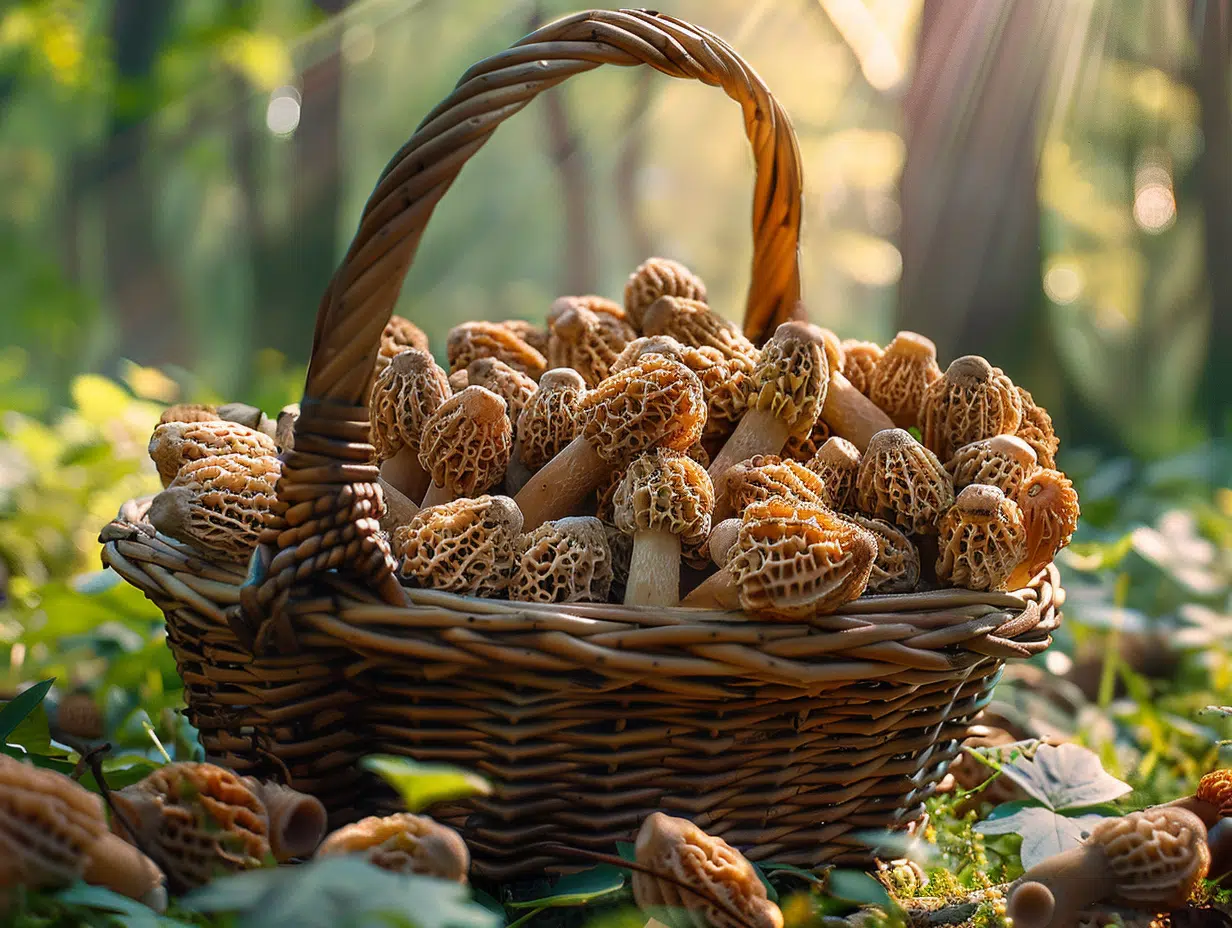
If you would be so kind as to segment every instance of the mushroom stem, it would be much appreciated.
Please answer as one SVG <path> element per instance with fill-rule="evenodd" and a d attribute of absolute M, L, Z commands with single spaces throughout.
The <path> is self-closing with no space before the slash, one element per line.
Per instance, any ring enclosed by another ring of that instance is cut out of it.
<path fill-rule="evenodd" d="M 832 371 L 821 416 L 830 427 L 832 433 L 850 441 L 863 453 L 873 435 L 880 431 L 894 428 L 894 424 L 888 415 L 857 389 L 842 373 Z"/>
<path fill-rule="evenodd" d="M 746 412 L 727 441 L 713 461 L 708 471 L 714 488 L 715 500 L 713 520 L 720 521 L 730 517 L 730 495 L 728 491 L 728 474 L 733 466 L 758 454 L 780 454 L 790 434 L 789 425 L 769 410 L 750 408 Z"/>
<path fill-rule="evenodd" d="M 741 605 L 735 577 L 729 569 L 723 568 L 705 580 L 680 601 L 680 605 L 685 607 L 730 610 L 741 610 Z"/>
<path fill-rule="evenodd" d="M 89 860 L 82 878 L 89 884 L 105 887 L 130 898 L 140 900 L 162 883 L 163 875 L 157 866 L 142 852 L 113 833 L 105 833 L 91 847 L 88 853 Z"/>
<path fill-rule="evenodd" d="M 529 480 L 533 472 L 523 461 L 521 457 L 521 443 L 515 440 L 513 451 L 504 479 L 504 489 L 505 495 L 514 496 L 522 489 Z"/>
<path fill-rule="evenodd" d="M 381 527 L 384 531 L 392 533 L 395 529 L 410 522 L 413 517 L 418 513 L 419 507 L 416 503 L 383 478 L 378 478 L 378 483 L 382 491 L 385 507 L 385 513 L 380 522 Z"/>
<path fill-rule="evenodd" d="M 327 813 L 322 803 L 314 797 L 282 785 L 248 780 L 265 806 L 268 814 L 270 848 L 276 860 L 282 862 L 311 855 L 322 841 L 327 830 Z"/>
<path fill-rule="evenodd" d="M 1223 816 L 1219 806 L 1196 795 L 1190 795 L 1165 803 L 1161 803 L 1158 807 L 1173 808 L 1180 808 L 1190 812 L 1197 816 L 1208 829 L 1212 828 Z"/>
<path fill-rule="evenodd" d="M 1012 890 L 1008 902 L 1008 913 L 1017 928 L 1044 928 L 1072 924 L 1075 916 L 1085 908 L 1106 898 L 1115 892 L 1118 884 L 1105 851 L 1097 845 L 1085 844 L 1046 859 L 1029 870 L 1017 887 Z"/>
<path fill-rule="evenodd" d="M 601 458 L 584 436 L 578 436 L 542 468 L 532 476 L 514 498 L 524 517 L 523 532 L 530 532 L 545 522 L 569 515 L 580 507 L 586 497 L 613 468 L 608 462 Z"/>
<path fill-rule="evenodd" d="M 433 506 L 440 505 L 451 502 L 456 498 L 455 494 L 438 484 L 432 482 L 422 500 L 421 508 L 425 509 Z"/>
<path fill-rule="evenodd" d="M 380 465 L 380 475 L 388 483 L 412 500 L 423 498 L 429 487 L 430 477 L 419 461 L 417 452 L 405 447 Z"/>
<path fill-rule="evenodd" d="M 624 600 L 625 605 L 673 606 L 679 603 L 681 548 L 680 537 L 667 531 L 653 530 L 645 530 L 634 533 L 628 580 Z"/>

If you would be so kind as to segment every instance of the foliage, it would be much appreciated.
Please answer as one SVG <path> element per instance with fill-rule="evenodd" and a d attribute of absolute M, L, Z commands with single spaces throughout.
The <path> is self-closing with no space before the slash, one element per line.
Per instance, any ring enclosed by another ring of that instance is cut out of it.
<path fill-rule="evenodd" d="M 476 795 L 487 795 L 491 793 L 491 785 L 483 778 L 447 765 L 419 763 L 409 758 L 387 755 L 371 755 L 363 759 L 362 764 L 365 768 L 380 775 L 397 790 L 405 808 L 411 812 L 418 812 L 436 803 L 461 799 Z"/>

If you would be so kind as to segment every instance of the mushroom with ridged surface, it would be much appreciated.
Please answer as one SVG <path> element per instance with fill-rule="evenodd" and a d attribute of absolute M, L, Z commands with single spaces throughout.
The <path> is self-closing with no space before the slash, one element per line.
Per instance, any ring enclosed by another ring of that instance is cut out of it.
<path fill-rule="evenodd" d="M 823 446 L 833 435 L 830 425 L 823 418 L 819 417 L 808 435 L 802 438 L 795 436 L 789 437 L 782 450 L 783 456 L 807 465 L 817 454 Z"/>
<path fill-rule="evenodd" d="M 644 262 L 629 275 L 624 288 L 624 305 L 628 319 L 637 330 L 642 331 L 644 313 L 658 298 L 665 296 L 671 296 L 705 302 L 707 298 L 706 287 L 702 279 L 680 262 L 660 257 L 652 257 Z"/>
<path fill-rule="evenodd" d="M 164 488 L 168 487 L 186 462 L 231 455 L 248 457 L 277 456 L 278 450 L 273 439 L 264 433 L 239 424 L 220 419 L 188 422 L 176 421 L 164 423 L 156 427 L 149 442 L 148 451 L 156 466 Z"/>
<path fill-rule="evenodd" d="M 550 322 L 548 362 L 552 368 L 571 368 L 581 374 L 588 387 L 594 387 L 609 375 L 611 365 L 628 343 L 636 337 L 633 328 L 622 319 L 607 313 L 596 312 L 582 305 L 570 305 Z"/>
<path fill-rule="evenodd" d="M 611 590 L 613 573 L 612 556 L 602 522 L 595 517 L 579 516 L 547 522 L 518 539 L 509 591 L 510 601 L 552 603 L 605 602 Z"/>
<path fill-rule="evenodd" d="M 1055 433 L 1052 419 L 1045 408 L 1035 403 L 1031 393 L 1020 387 L 1016 387 L 1022 408 L 1022 416 L 1016 435 L 1021 439 L 1028 443 L 1036 453 L 1040 466 L 1047 468 L 1056 468 L 1055 457 L 1059 449 L 1059 441 Z"/>
<path fill-rule="evenodd" d="M 525 374 L 494 358 L 482 358 L 474 361 L 467 367 L 468 385 L 482 387 L 491 391 L 505 400 L 509 420 L 514 429 L 515 441 L 517 436 L 516 427 L 521 413 L 538 388 L 537 382 Z"/>
<path fill-rule="evenodd" d="M 376 362 L 376 369 L 378 373 L 399 354 L 409 348 L 428 353 L 430 352 L 429 339 L 423 330 L 406 318 L 392 314 L 381 334 Z"/>
<path fill-rule="evenodd" d="M 855 513 L 844 516 L 869 532 L 876 540 L 878 549 L 867 586 L 867 592 L 874 594 L 900 593 L 913 591 L 919 582 L 921 566 L 919 551 L 909 538 L 896 527 L 881 519 L 874 519 Z"/>
<path fill-rule="evenodd" d="M 180 403 L 168 407 L 160 414 L 159 425 L 171 422 L 196 422 L 217 421 L 221 419 L 216 406 L 207 404 Z"/>
<path fill-rule="evenodd" d="M 549 307 L 546 316 L 550 342 L 550 332 L 556 321 L 570 309 L 579 308 L 628 324 L 626 311 L 621 304 L 602 296 L 591 294 L 586 295 L 567 295 L 556 298 Z"/>
<path fill-rule="evenodd" d="M 881 346 L 873 342 L 850 339 L 841 342 L 844 354 L 841 372 L 856 390 L 867 395 L 873 370 L 884 353 Z"/>
<path fill-rule="evenodd" d="M 937 362 L 936 346 L 931 340 L 917 333 L 904 331 L 898 333 L 886 348 L 874 366 L 868 379 L 867 396 L 891 418 L 897 426 L 904 428 L 917 425 L 921 403 L 928 387 L 943 376 Z"/>
<path fill-rule="evenodd" d="M 1010 577 L 1025 555 L 1026 531 L 1019 506 L 995 487 L 973 483 L 958 494 L 953 505 L 942 519 L 939 529 L 939 552 L 936 567 L 937 577 L 943 583 L 971 590 L 1005 590 Z"/>
<path fill-rule="evenodd" d="M 372 816 L 341 828 L 329 835 L 317 851 L 318 858 L 342 855 L 358 855 L 379 868 L 406 875 L 416 874 L 463 884 L 467 883 L 470 864 L 469 851 L 458 832 L 423 815 L 398 813 L 382 817 Z"/>
<path fill-rule="evenodd" d="M 734 512 L 741 512 L 750 504 L 776 497 L 783 497 L 814 505 L 828 506 L 829 495 L 822 479 L 815 473 L 796 461 L 773 455 L 757 455 L 734 466 L 729 473 L 729 491 Z"/>
<path fill-rule="evenodd" d="M 399 560 L 399 577 L 411 586 L 486 597 L 500 596 L 507 589 L 514 564 L 518 538 L 523 528 L 521 512 L 509 497 L 484 495 L 474 498 L 464 498 L 421 510 L 410 523 L 394 531 L 392 539 L 393 554 Z"/>
<path fill-rule="evenodd" d="M 838 511 L 847 510 L 854 505 L 857 478 L 863 458 L 862 452 L 851 442 L 836 435 L 825 441 L 814 457 L 808 461 L 806 466 L 820 477 L 827 492 L 827 505 Z"/>
<path fill-rule="evenodd" d="M 721 521 L 713 526 L 706 545 L 707 553 L 713 564 L 721 569 L 726 566 L 740 529 L 741 523 L 740 518 L 732 518 Z"/>
<path fill-rule="evenodd" d="M 1164 807 L 1183 808 L 1195 814 L 1209 830 L 1221 819 L 1232 816 L 1232 769 L 1221 769 L 1209 772 L 1201 777 L 1194 794 L 1165 804 Z"/>
<path fill-rule="evenodd" d="M 953 480 L 935 455 L 903 429 L 891 429 L 878 433 L 870 443 L 862 459 L 856 482 L 856 506 L 863 513 L 892 523 L 912 534 L 936 534 L 942 518 L 954 503 Z"/>
<path fill-rule="evenodd" d="M 504 477 L 511 457 L 512 429 L 504 399 L 484 387 L 470 386 L 447 399 L 422 425 L 419 447 L 419 463 L 431 476 L 431 483 L 423 500 L 423 506 L 428 507 L 463 497 L 477 496 L 498 485 Z"/>
<path fill-rule="evenodd" d="M 1024 482 L 1015 498 L 1021 511 L 1026 528 L 1026 546 L 1024 559 L 1014 571 L 1009 581 L 1012 588 L 1019 588 L 1028 584 L 1032 578 L 1047 566 L 1070 541 L 1080 518 L 1079 496 L 1065 473 L 1045 468 L 1038 471 Z"/>
<path fill-rule="evenodd" d="M 757 358 L 757 349 L 736 324 L 726 319 L 702 302 L 678 297 L 664 296 L 655 301 L 645 312 L 642 322 L 642 332 L 648 336 L 670 336 L 687 347 L 710 347 L 722 352 L 725 357 L 742 357 L 754 362 Z"/>
<path fill-rule="evenodd" d="M 1035 452 L 1026 442 L 1012 435 L 999 435 L 970 443 L 959 448 L 945 465 L 953 478 L 956 491 L 972 484 L 985 484 L 995 486 L 1009 497 L 1014 498 L 1024 482 L 1038 470 L 1038 460 Z"/>
<path fill-rule="evenodd" d="M 565 448 L 576 436 L 578 429 L 578 416 L 586 387 L 581 375 L 572 369 L 562 368 L 549 370 L 540 378 L 537 391 L 529 397 L 516 423 L 515 455 L 532 473 L 542 467 Z"/>
<path fill-rule="evenodd" d="M 446 349 L 451 374 L 466 369 L 473 360 L 485 357 L 494 357 L 537 380 L 548 367 L 544 356 L 500 323 L 476 321 L 463 323 L 451 329 L 448 335 Z"/>
<path fill-rule="evenodd" d="M 919 423 L 923 443 L 943 460 L 948 460 L 959 448 L 970 443 L 1002 434 L 1014 435 L 1021 423 L 1022 409 L 1021 399 L 1014 385 L 1001 370 L 992 366 L 983 357 L 968 355 L 954 360 L 946 370 L 944 375 L 929 386 L 920 404 Z"/>
<path fill-rule="evenodd" d="M 509 319 L 499 323 L 505 328 L 528 345 L 546 357 L 548 342 L 548 331 L 528 321 L 519 319 Z"/>
<path fill-rule="evenodd" d="M 446 375 L 427 351 L 408 349 L 396 355 L 377 376 L 369 397 L 371 437 L 383 479 L 413 501 L 422 499 L 430 483 L 429 471 L 419 463 L 419 446 L 424 423 L 453 394 Z"/>

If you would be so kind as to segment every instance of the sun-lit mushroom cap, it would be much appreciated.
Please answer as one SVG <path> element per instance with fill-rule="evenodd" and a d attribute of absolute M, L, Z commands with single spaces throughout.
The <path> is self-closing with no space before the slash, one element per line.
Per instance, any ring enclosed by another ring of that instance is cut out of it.
<path fill-rule="evenodd" d="M 769 412 L 785 424 L 790 434 L 803 438 L 811 432 L 824 404 L 829 380 L 829 370 L 826 358 L 824 337 L 816 326 L 794 321 L 781 324 L 764 347 L 748 381 L 747 408 Z"/>
<path fill-rule="evenodd" d="M 955 489 L 959 490 L 971 484 L 985 484 L 995 486 L 1003 491 L 1009 498 L 1015 498 L 1018 491 L 1025 481 L 1037 471 L 1039 466 L 1035 451 L 1023 440 L 1011 435 L 999 435 L 978 441 L 960 447 L 945 466 L 954 480 Z"/>
<path fill-rule="evenodd" d="M 1025 555 L 1022 563 L 1012 579 L 1016 583 L 1024 585 L 1056 557 L 1058 552 L 1068 545 L 1077 526 L 1080 515 L 1079 499 L 1071 481 L 1061 472 L 1050 469 L 1041 469 L 1024 481 L 1015 498 L 1021 511 L 1026 530 Z"/>
<path fill-rule="evenodd" d="M 1218 812 L 1220 816 L 1226 817 L 1232 815 L 1232 769 L 1222 769 L 1209 772 L 1201 777 L 1195 794 L 1198 799 L 1213 806 Z"/>
<path fill-rule="evenodd" d="M 714 501 L 713 487 L 706 469 L 683 452 L 660 448 L 642 454 L 633 460 L 617 488 L 613 498 L 614 520 L 618 528 L 629 534 L 645 531 L 666 532 L 680 537 L 683 544 L 700 544 L 709 533 Z"/>
<path fill-rule="evenodd" d="M 1028 443 L 1036 453 L 1040 466 L 1047 468 L 1056 468 L 1055 457 L 1059 448 L 1059 441 L 1056 435 L 1051 417 L 1045 408 L 1036 404 L 1031 394 L 1022 387 L 1016 387 L 1022 409 L 1022 416 L 1017 432 L 1017 436 Z"/>
<path fill-rule="evenodd" d="M 636 334 L 631 326 L 622 319 L 608 313 L 596 312 L 581 305 L 571 305 L 558 314 L 550 324 L 548 362 L 554 368 L 571 368 L 579 372 L 589 387 L 593 387 L 608 376 L 612 364 Z"/>
<path fill-rule="evenodd" d="M 662 296 L 670 296 L 705 302 L 707 294 L 704 282 L 684 265 L 674 260 L 658 257 L 652 257 L 640 265 L 628 278 L 624 290 L 624 306 L 630 322 L 640 331 L 643 325 L 643 316 L 650 305 Z"/>
<path fill-rule="evenodd" d="M 827 505 L 838 511 L 844 511 L 854 507 L 856 483 L 863 457 L 858 447 L 848 440 L 838 436 L 832 436 L 824 442 L 806 466 L 820 477 L 827 492 Z"/>
<path fill-rule="evenodd" d="M 536 381 L 525 374 L 494 358 L 482 358 L 471 362 L 467 369 L 469 385 L 483 387 L 495 393 L 505 400 L 510 423 L 516 424 L 521 413 L 538 388 Z"/>
<path fill-rule="evenodd" d="M 1026 531 L 1019 506 L 995 487 L 975 483 L 962 490 L 940 523 L 937 578 L 947 584 L 973 590 L 1001 590 L 1006 588 L 1010 575 L 1024 558 Z"/>
<path fill-rule="evenodd" d="M 734 511 L 741 513 L 748 504 L 776 497 L 784 497 L 813 505 L 828 506 L 828 494 L 822 479 L 803 465 L 791 459 L 784 459 L 777 455 L 757 455 L 733 466 L 728 476 L 728 487 Z"/>
<path fill-rule="evenodd" d="M 78 690 L 67 694 L 60 701 L 54 714 L 54 729 L 66 735 L 88 741 L 103 739 L 105 732 L 105 722 L 98 703 L 88 691 Z"/>
<path fill-rule="evenodd" d="M 757 349 L 743 334 L 736 324 L 724 318 L 702 301 L 663 295 L 646 310 L 642 322 L 642 333 L 649 336 L 660 335 L 670 336 L 685 346 L 697 347 L 710 346 L 729 357 L 740 356 L 751 360 L 757 358 Z"/>
<path fill-rule="evenodd" d="M 537 380 L 547 368 L 545 357 L 499 322 L 473 321 L 455 326 L 448 334 L 446 348 L 451 373 L 466 369 L 471 362 L 481 357 L 494 357 Z"/>
<path fill-rule="evenodd" d="M 972 442 L 1003 434 L 1014 435 L 1021 422 L 1022 410 L 1021 399 L 1014 385 L 1006 375 L 979 356 L 969 355 L 958 358 L 950 364 L 942 378 L 933 382 L 927 390 L 920 406 L 919 423 L 923 442 L 941 458 L 948 460 L 957 449 Z"/>
<path fill-rule="evenodd" d="M 901 428 L 917 425 L 921 403 L 927 388 L 942 376 L 937 362 L 936 345 L 929 339 L 914 332 L 899 332 L 887 347 L 874 366 L 868 381 L 866 395 Z"/>
<path fill-rule="evenodd" d="M 171 422 L 196 422 L 217 421 L 222 418 L 214 405 L 182 403 L 173 405 L 165 409 L 160 416 L 159 425 Z"/>
<path fill-rule="evenodd" d="M 530 533 L 521 535 L 518 539 L 509 596 L 510 601 L 553 603 L 606 602 L 611 589 L 613 570 L 611 553 L 602 521 L 593 517 L 568 517 L 545 523 Z"/>
<path fill-rule="evenodd" d="M 777 905 L 769 900 L 765 887 L 754 868 L 745 857 L 720 838 L 707 834 L 689 821 L 656 812 L 647 817 L 640 828 L 635 845 L 635 861 L 651 872 L 634 871 L 632 877 L 634 898 L 639 907 L 654 911 L 656 917 L 669 919 L 670 928 L 783 928 L 783 916 Z M 668 874 L 675 882 L 656 878 L 652 873 Z M 683 887 L 694 887 L 698 892 L 690 892 Z M 721 900 L 722 906 L 716 905 L 711 899 Z"/>
<path fill-rule="evenodd" d="M 856 507 L 865 514 L 891 522 L 911 534 L 936 534 L 942 517 L 954 503 L 954 489 L 951 477 L 934 454 L 903 429 L 886 429 L 874 435 L 864 453 L 856 480 Z"/>
<path fill-rule="evenodd" d="M 469 851 L 458 832 L 426 816 L 407 813 L 399 813 L 382 817 L 369 817 L 341 828 L 327 836 L 317 851 L 317 858 L 340 855 L 359 855 L 375 866 L 400 874 L 416 874 L 466 884 L 470 863 Z"/>
<path fill-rule="evenodd" d="M 735 579 L 742 608 L 760 616 L 790 620 L 806 619 L 833 611 L 860 596 L 866 588 L 878 549 L 876 540 L 868 531 L 821 506 L 810 506 L 780 497 L 751 505 L 745 509 L 737 539 L 730 552 L 727 567 Z"/>
<path fill-rule="evenodd" d="M 376 378 L 369 399 L 372 439 L 378 461 L 388 460 L 406 448 L 417 455 L 424 422 L 453 394 L 446 375 L 430 354 L 420 349 L 407 349 L 394 356 Z"/>
<path fill-rule="evenodd" d="M 533 471 L 540 469 L 576 437 L 578 430 L 578 416 L 586 386 L 580 374 L 569 368 L 547 370 L 540 379 L 537 391 L 528 398 L 516 423 L 522 463 Z"/>
<path fill-rule="evenodd" d="M 828 368 L 831 373 L 841 372 L 845 363 L 845 352 L 842 341 L 837 334 L 830 329 L 819 326 L 814 326 L 822 337 Z"/>
<path fill-rule="evenodd" d="M 470 386 L 446 400 L 424 423 L 421 431 L 419 451 L 420 464 L 437 485 L 448 489 L 458 496 L 476 496 L 501 483 L 509 463 L 512 443 L 512 430 L 505 401 L 495 393 L 481 386 Z"/>
<path fill-rule="evenodd" d="M 1210 861 L 1206 829 L 1194 814 L 1180 808 L 1154 807 L 1117 817 L 1105 818 L 1094 824 L 1085 843 L 1101 849 L 1117 879 L 1117 885 L 1113 901 L 1136 908 L 1163 911 L 1184 905 L 1195 887 L 1207 874 Z"/>
<path fill-rule="evenodd" d="M 873 342 L 850 339 L 841 342 L 844 354 L 841 372 L 858 391 L 867 395 L 873 371 L 884 352 L 880 345 Z"/>
<path fill-rule="evenodd" d="M 264 433 L 236 423 L 217 419 L 194 422 L 174 421 L 161 424 L 154 430 L 147 449 L 156 466 L 164 487 L 169 486 L 186 462 L 229 455 L 252 457 L 278 454 L 277 447 L 273 439 Z"/>
<path fill-rule="evenodd" d="M 232 771 L 207 763 L 177 762 L 158 768 L 141 781 L 112 794 L 114 804 L 139 833 L 141 843 L 175 886 L 190 888 L 203 885 L 222 873 L 260 868 L 271 855 L 266 808 L 251 787 Z M 124 825 L 113 819 L 111 826 L 115 835 L 133 842 Z"/>
<path fill-rule="evenodd" d="M 714 565 L 721 568 L 727 565 L 733 547 L 737 539 L 742 522 L 740 518 L 730 518 L 720 522 L 713 526 L 705 547 L 708 555 Z"/>
<path fill-rule="evenodd" d="M 857 513 L 844 516 L 869 532 L 876 540 L 878 549 L 867 586 L 867 592 L 875 594 L 901 593 L 915 590 L 920 578 L 921 565 L 919 551 L 907 536 L 896 527 L 881 519 L 872 519 Z"/>
<path fill-rule="evenodd" d="M 148 521 L 163 534 L 186 543 L 205 553 L 231 561 L 246 561 L 258 543 L 261 531 L 276 500 L 276 487 L 281 471 L 281 461 L 271 454 L 254 457 L 232 454 L 224 456 L 198 459 L 186 463 L 169 487 L 154 497 L 147 514 Z"/>
<path fill-rule="evenodd" d="M 648 354 L 638 359 L 637 363 L 609 377 L 584 395 L 579 413 L 580 432 L 603 460 L 617 466 L 654 447 L 685 451 L 700 440 L 706 416 L 704 393 L 699 379 L 682 363 L 662 355 Z"/>
<path fill-rule="evenodd" d="M 795 436 L 790 436 L 783 448 L 783 456 L 807 464 L 814 459 L 826 441 L 833 437 L 830 425 L 823 418 L 819 416 L 809 434 L 801 439 Z"/>
<path fill-rule="evenodd" d="M 395 356 L 408 349 L 414 349 L 427 353 L 431 351 L 427 335 L 418 326 L 401 316 L 392 315 L 383 330 L 379 345 L 376 367 L 378 372 L 386 366 Z"/>
<path fill-rule="evenodd" d="M 654 336 L 641 336 L 629 342 L 611 365 L 610 373 L 615 374 L 633 365 L 645 354 L 660 354 L 684 363 L 687 356 L 696 349 L 685 346 L 669 335 L 656 335 Z"/>
<path fill-rule="evenodd" d="M 558 319 L 570 309 L 581 308 L 593 313 L 600 314 L 612 320 L 618 320 L 627 323 L 627 313 L 620 303 L 598 295 L 590 294 L 588 295 L 569 295 L 556 298 L 549 307 L 546 318 L 549 334 Z"/>
<path fill-rule="evenodd" d="M 499 324 L 546 357 L 548 342 L 548 334 L 547 330 L 528 321 L 519 319 L 508 319 Z"/>
<path fill-rule="evenodd" d="M 410 586 L 480 596 L 493 596 L 503 593 L 508 586 L 523 520 L 517 505 L 509 497 L 484 495 L 476 498 L 463 498 L 421 510 L 409 523 L 396 529 L 392 538 L 392 550 L 399 563 L 399 575 Z"/>

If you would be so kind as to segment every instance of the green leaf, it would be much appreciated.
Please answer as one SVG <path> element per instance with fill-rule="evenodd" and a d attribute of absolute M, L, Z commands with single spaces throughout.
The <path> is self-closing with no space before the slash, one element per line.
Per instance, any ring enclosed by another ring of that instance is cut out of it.
<path fill-rule="evenodd" d="M 123 924 L 128 928 L 192 928 L 187 923 L 165 916 L 161 916 L 142 903 L 101 887 L 79 882 L 56 895 L 56 899 L 62 903 L 123 916 Z"/>
<path fill-rule="evenodd" d="M 1043 744 L 1038 747 L 1031 758 L 1022 757 L 1007 765 L 1002 765 L 1002 774 L 1015 782 L 1031 797 L 1047 808 L 1055 812 L 1092 806 L 1115 799 L 1131 791 L 1130 785 L 1108 774 L 1103 768 L 1097 755 L 1087 749 L 1071 743 L 1066 743 L 1058 746 Z"/>
<path fill-rule="evenodd" d="M 813 872 L 794 865 L 768 861 L 755 865 L 764 872 L 767 878 L 772 878 L 780 874 L 789 874 L 800 878 L 814 885 L 825 886 L 825 880 Z"/>
<path fill-rule="evenodd" d="M 416 813 L 436 803 L 461 799 L 476 795 L 489 795 L 492 787 L 487 780 L 477 775 L 449 765 L 425 764 L 404 757 L 389 755 L 369 755 L 360 761 L 364 768 L 378 774 L 397 789 L 408 811 Z"/>
<path fill-rule="evenodd" d="M 992 835 L 1015 834 L 1022 836 L 1020 856 L 1024 869 L 1028 869 L 1047 858 L 1081 845 L 1092 826 L 1107 817 L 1098 814 L 1062 815 L 1042 806 L 1015 802 L 1003 804 L 1007 809 L 998 808 L 989 818 L 975 826 L 975 832 Z"/>
<path fill-rule="evenodd" d="M 892 903 L 888 892 L 883 884 L 868 874 L 861 871 L 845 870 L 833 870 L 829 873 L 826 887 L 828 895 L 854 904 L 877 906 L 885 908 L 891 907 Z"/>
<path fill-rule="evenodd" d="M 494 897 L 482 890 L 472 888 L 472 896 L 475 902 L 487 909 L 494 914 L 498 916 L 500 928 L 504 928 L 507 922 L 506 912 L 503 905 Z"/>
<path fill-rule="evenodd" d="M 7 702 L 0 710 L 0 742 L 6 743 L 9 737 L 27 717 L 39 706 L 54 683 L 55 677 L 40 682 L 29 687 L 12 700 Z"/>
<path fill-rule="evenodd" d="M 756 874 L 766 891 L 770 901 L 777 903 L 779 900 L 777 891 L 771 883 L 759 864 L 754 863 L 753 867 Z"/>
<path fill-rule="evenodd" d="M 586 906 L 595 899 L 621 891 L 625 884 L 625 872 L 618 868 L 604 864 L 587 870 L 565 876 L 558 881 L 547 895 L 534 899 L 508 903 L 508 907 L 517 910 Z"/>
<path fill-rule="evenodd" d="M 636 861 L 636 855 L 635 844 L 631 842 L 617 842 L 616 847 L 618 856 L 627 861 L 633 862 Z M 1232 714 L 1232 709 L 1228 711 Z"/>

